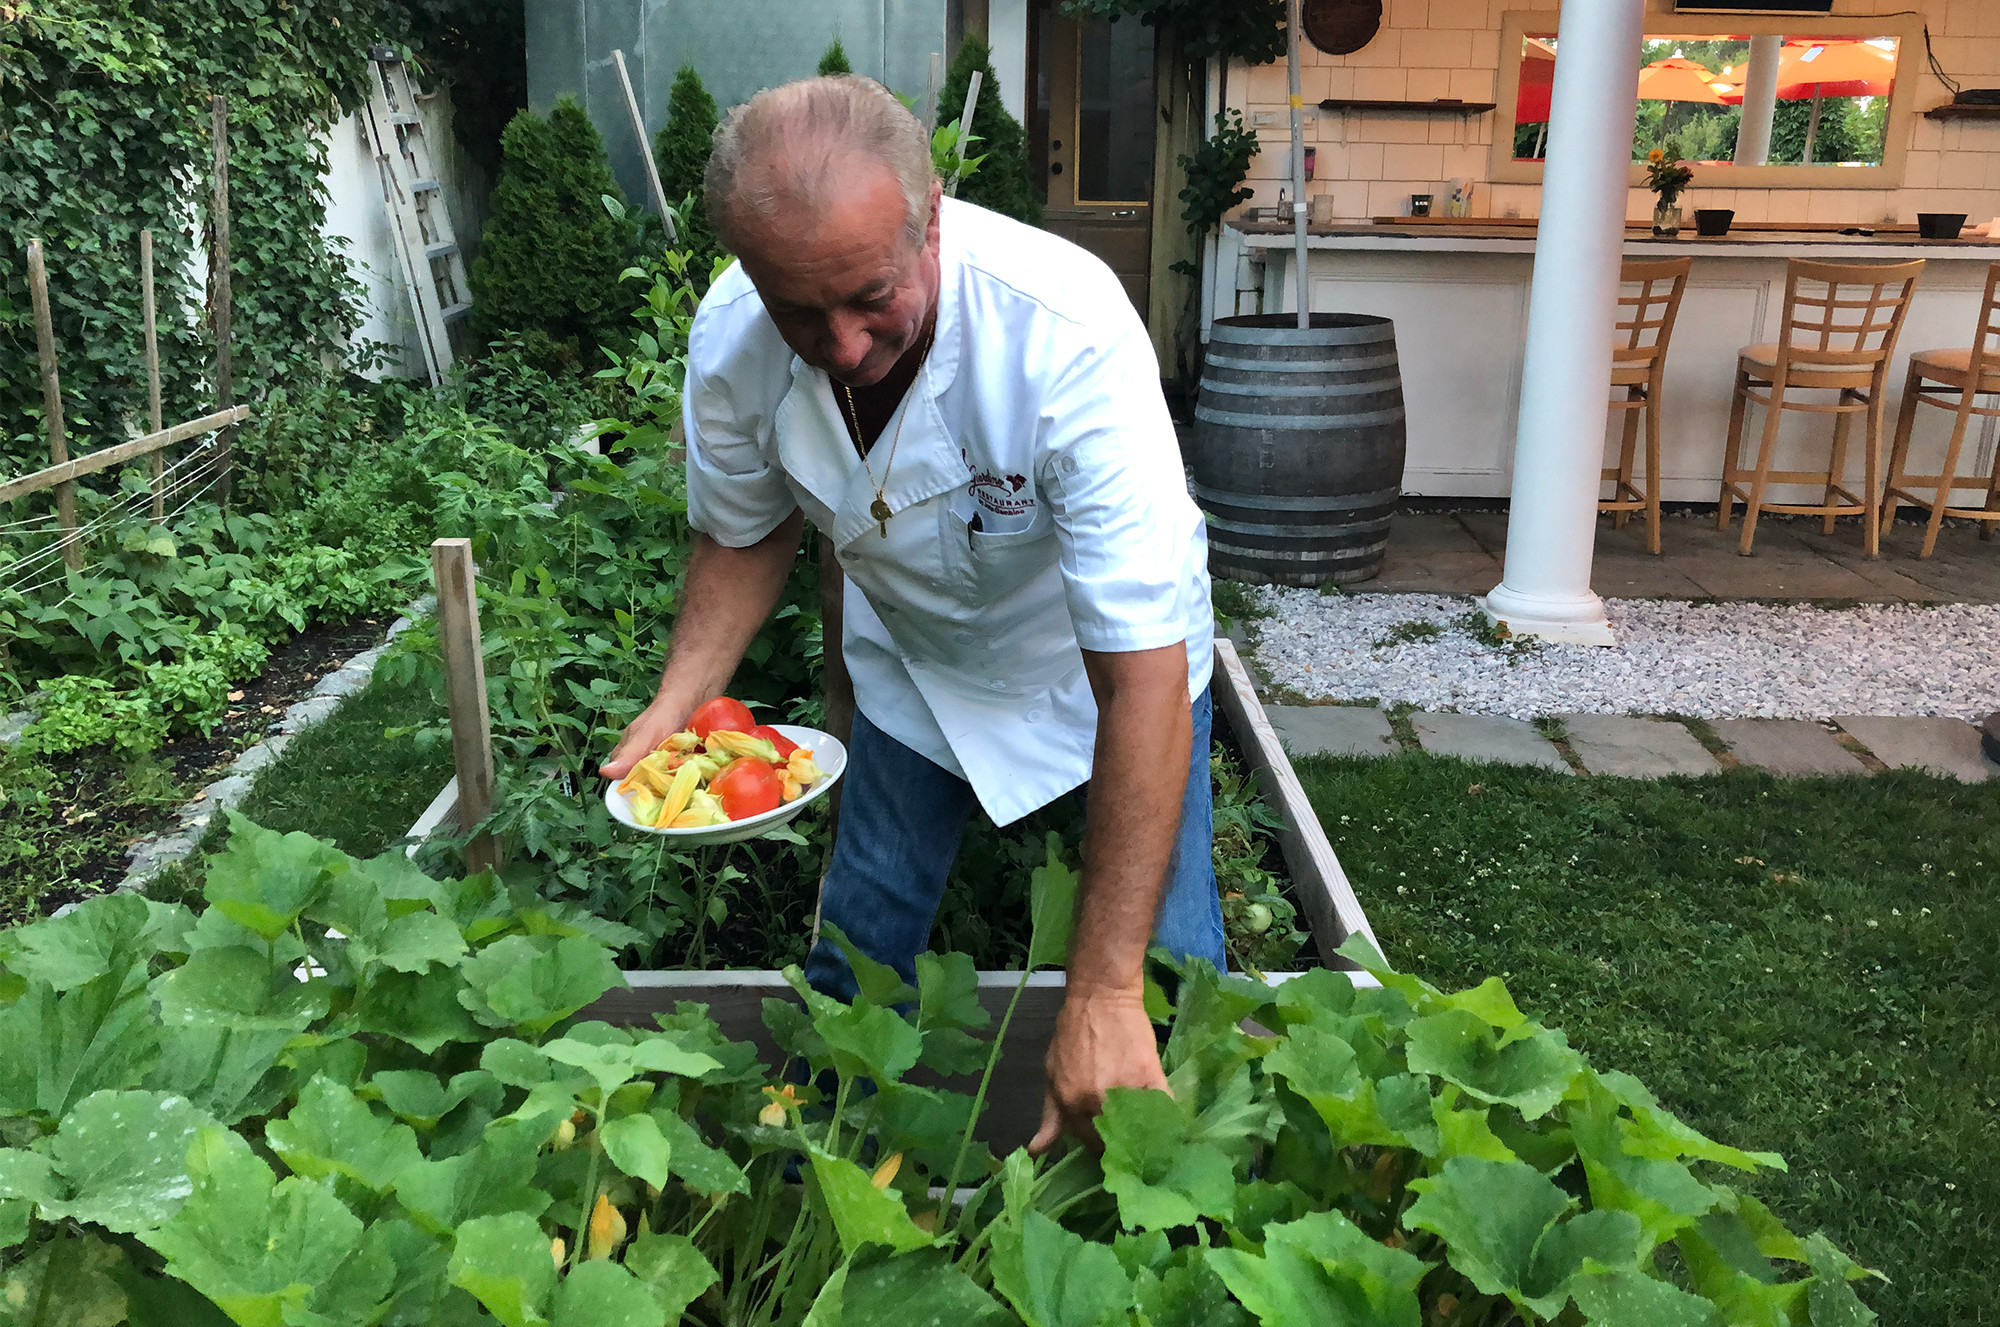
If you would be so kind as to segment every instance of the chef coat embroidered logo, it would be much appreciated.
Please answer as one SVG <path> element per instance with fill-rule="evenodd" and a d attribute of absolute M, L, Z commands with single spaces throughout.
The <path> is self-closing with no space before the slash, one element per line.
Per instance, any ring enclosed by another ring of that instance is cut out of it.
<path fill-rule="evenodd" d="M 968 491 L 985 510 L 1000 516 L 1019 516 L 1033 511 L 1036 506 L 1035 497 L 1021 493 L 1028 483 L 1026 476 L 1019 474 L 999 475 L 975 466 L 966 450 L 962 448 L 961 454 L 970 472 Z"/>

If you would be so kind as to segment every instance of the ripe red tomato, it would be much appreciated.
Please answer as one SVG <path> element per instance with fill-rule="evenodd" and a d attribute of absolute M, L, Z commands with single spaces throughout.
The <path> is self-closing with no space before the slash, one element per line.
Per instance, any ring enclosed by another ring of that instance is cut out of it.
<path fill-rule="evenodd" d="M 761 725 L 749 730 L 751 736 L 772 742 L 776 749 L 781 760 L 788 759 L 791 753 L 799 749 L 798 744 L 792 741 L 773 727 Z"/>
<path fill-rule="evenodd" d="M 717 799 L 724 814 L 733 821 L 764 813 L 778 807 L 782 803 L 783 785 L 777 770 L 767 762 L 744 756 L 725 766 L 710 780 L 709 790 Z"/>
<path fill-rule="evenodd" d="M 703 741 L 715 730 L 749 732 L 757 723 L 748 707 L 729 697 L 717 697 L 702 704 L 689 717 L 687 725 Z"/>

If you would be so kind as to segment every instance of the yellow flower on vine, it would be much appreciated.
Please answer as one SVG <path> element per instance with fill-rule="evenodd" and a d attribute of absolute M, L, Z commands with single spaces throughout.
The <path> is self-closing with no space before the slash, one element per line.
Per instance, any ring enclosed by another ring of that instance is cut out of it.
<path fill-rule="evenodd" d="M 798 1109 L 802 1104 L 793 1085 L 787 1083 L 782 1088 L 767 1086 L 762 1089 L 769 1100 L 767 1105 L 760 1110 L 758 1117 L 759 1123 L 771 1127 L 782 1127 L 787 1121 L 788 1111 Z"/>

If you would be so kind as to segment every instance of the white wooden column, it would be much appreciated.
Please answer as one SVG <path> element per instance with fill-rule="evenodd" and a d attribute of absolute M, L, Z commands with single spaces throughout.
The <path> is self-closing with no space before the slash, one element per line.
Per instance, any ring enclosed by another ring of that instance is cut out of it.
<path fill-rule="evenodd" d="M 1738 138 L 1734 159 L 1738 165 L 1762 166 L 1767 164 L 1774 121 L 1778 66 L 1784 38 L 1776 33 L 1752 36 L 1745 72 Z"/>
<path fill-rule="evenodd" d="M 1595 0 L 1564 6 L 1559 26 L 1550 131 L 1534 265 L 1503 580 L 1483 601 L 1486 614 L 1512 631 L 1558 641 L 1609 645 L 1613 640 L 1602 602 L 1590 586 L 1603 458 L 1645 0 Z"/>

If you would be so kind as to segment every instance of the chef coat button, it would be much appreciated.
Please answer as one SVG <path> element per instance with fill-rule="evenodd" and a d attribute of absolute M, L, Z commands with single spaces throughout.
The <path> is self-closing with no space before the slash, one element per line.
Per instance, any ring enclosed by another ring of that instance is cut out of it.
<path fill-rule="evenodd" d="M 1006 691 L 1007 685 L 1004 681 L 998 680 L 994 680 L 989 683 L 989 687 L 995 691 Z"/>
<path fill-rule="evenodd" d="M 954 633 L 953 639 L 955 643 L 963 645 L 974 643 L 975 638 L 974 634 L 968 631 L 961 630 Z"/>
<path fill-rule="evenodd" d="M 1025 717 L 1029 723 L 1038 723 L 1042 721 L 1045 716 L 1045 711 L 1038 709 L 1028 711 Z"/>
<path fill-rule="evenodd" d="M 1070 456 L 1066 456 L 1061 459 L 1060 468 L 1065 475 L 1074 475 L 1078 468 L 1076 460 Z"/>

